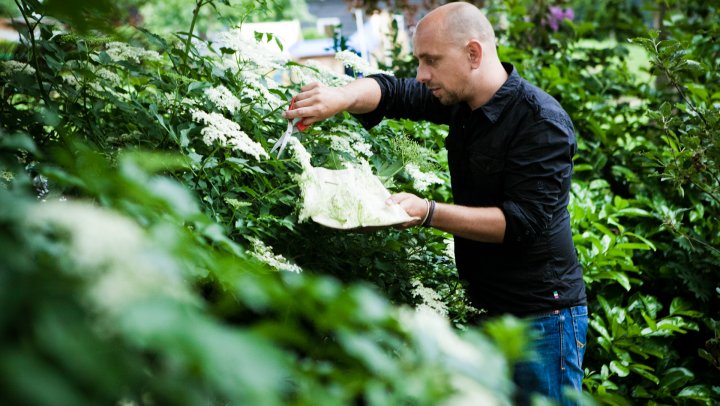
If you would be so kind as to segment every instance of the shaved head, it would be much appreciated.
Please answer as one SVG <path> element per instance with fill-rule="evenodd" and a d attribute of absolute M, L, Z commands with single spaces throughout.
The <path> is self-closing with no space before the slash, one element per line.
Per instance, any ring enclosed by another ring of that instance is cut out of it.
<path fill-rule="evenodd" d="M 426 29 L 426 25 L 433 26 L 438 30 L 436 34 L 444 36 L 450 40 L 453 44 L 460 46 L 465 46 L 467 42 L 473 39 L 477 40 L 484 44 L 495 46 L 495 37 L 493 29 L 490 23 L 485 16 L 478 8 L 471 4 L 463 2 L 454 2 L 446 4 L 435 9 L 422 18 L 418 24 L 417 30 Z"/>

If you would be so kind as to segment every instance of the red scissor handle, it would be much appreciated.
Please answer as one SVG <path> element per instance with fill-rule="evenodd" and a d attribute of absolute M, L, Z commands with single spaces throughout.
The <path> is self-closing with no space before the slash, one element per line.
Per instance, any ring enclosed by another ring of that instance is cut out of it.
<path fill-rule="evenodd" d="M 306 128 L 310 127 L 310 125 L 304 124 L 302 119 L 295 124 L 296 128 L 301 132 L 305 130 Z M 293 110 L 295 108 L 295 104 L 296 96 L 291 99 L 290 107 L 289 105 L 289 110 Z"/>

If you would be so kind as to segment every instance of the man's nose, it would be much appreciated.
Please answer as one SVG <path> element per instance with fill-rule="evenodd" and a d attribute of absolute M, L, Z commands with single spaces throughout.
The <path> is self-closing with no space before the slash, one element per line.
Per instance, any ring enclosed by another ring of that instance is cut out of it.
<path fill-rule="evenodd" d="M 430 77 L 429 73 L 428 73 L 427 69 L 420 65 L 419 65 L 417 69 L 416 78 L 417 81 L 421 83 L 426 83 L 429 81 Z"/>

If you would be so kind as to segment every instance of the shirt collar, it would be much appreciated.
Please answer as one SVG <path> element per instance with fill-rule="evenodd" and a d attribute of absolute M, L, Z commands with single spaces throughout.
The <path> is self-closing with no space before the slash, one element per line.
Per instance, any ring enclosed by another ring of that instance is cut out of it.
<path fill-rule="evenodd" d="M 493 96 L 487 103 L 480 107 L 481 110 L 492 123 L 495 123 L 513 99 L 516 94 L 521 82 L 521 78 L 512 64 L 503 62 L 502 64 L 508 74 L 508 78 L 498 91 Z"/>

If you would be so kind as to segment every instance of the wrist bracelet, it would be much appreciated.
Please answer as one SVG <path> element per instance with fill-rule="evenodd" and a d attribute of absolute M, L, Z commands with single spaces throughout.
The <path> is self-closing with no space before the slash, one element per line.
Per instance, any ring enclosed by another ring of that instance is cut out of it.
<path fill-rule="evenodd" d="M 432 218 L 435 210 L 436 204 L 437 203 L 433 200 L 428 202 L 430 203 L 428 212 L 422 224 L 423 227 L 430 227 L 432 222 Z"/>
<path fill-rule="evenodd" d="M 424 225 L 430 213 L 430 201 L 429 203 L 428 199 L 424 199 L 426 204 L 426 213 L 420 224 L 420 225 Z"/>

